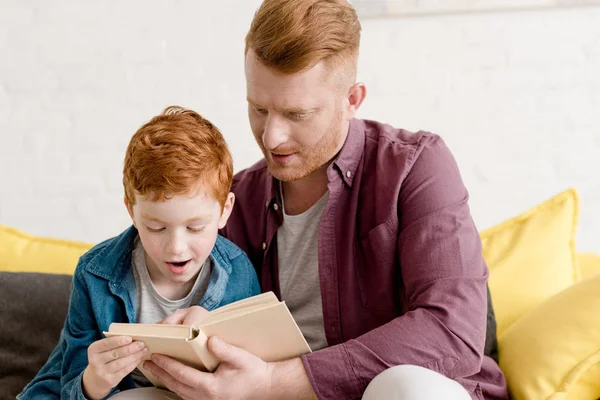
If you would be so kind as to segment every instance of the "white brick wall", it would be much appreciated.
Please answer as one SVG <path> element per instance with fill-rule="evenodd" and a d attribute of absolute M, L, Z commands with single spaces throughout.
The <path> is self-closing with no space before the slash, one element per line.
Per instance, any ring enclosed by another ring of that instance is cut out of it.
<path fill-rule="evenodd" d="M 245 110 L 245 87 L 243 71 L 243 39 L 259 0 L 82 1 L 62 0 L 53 2 L 0 0 L 0 222 L 37 234 L 85 240 L 95 242 L 114 235 L 130 223 L 122 202 L 121 173 L 123 153 L 130 137 L 140 125 L 167 105 L 178 104 L 198 110 L 219 125 L 232 147 L 236 171 L 253 163 L 260 155 L 249 131 Z M 370 93 L 359 116 L 384 121 L 410 129 L 428 129 L 443 136 L 455 154 L 470 192 L 472 212 L 481 230 L 515 214 L 572 185 L 580 189 L 582 204 L 578 248 L 600 252 L 600 7 L 364 20 L 360 79 L 366 82 Z"/>

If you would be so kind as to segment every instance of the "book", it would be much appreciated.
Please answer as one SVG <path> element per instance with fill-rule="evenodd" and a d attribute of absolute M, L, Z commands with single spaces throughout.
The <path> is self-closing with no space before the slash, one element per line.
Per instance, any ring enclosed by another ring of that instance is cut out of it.
<path fill-rule="evenodd" d="M 126 335 L 145 343 L 149 351 L 137 367 L 155 387 L 164 388 L 165 386 L 143 368 L 143 363 L 155 353 L 167 355 L 187 365 L 203 371 L 212 372 L 218 367 L 219 361 L 208 351 L 207 344 L 208 337 L 215 335 L 232 345 L 242 348 L 268 362 L 284 361 L 311 352 L 310 348 L 285 303 L 279 301 L 272 291 L 234 302 L 209 312 L 208 316 L 197 326 L 158 324 L 112 323 L 107 332 L 103 332 L 106 337 Z"/>

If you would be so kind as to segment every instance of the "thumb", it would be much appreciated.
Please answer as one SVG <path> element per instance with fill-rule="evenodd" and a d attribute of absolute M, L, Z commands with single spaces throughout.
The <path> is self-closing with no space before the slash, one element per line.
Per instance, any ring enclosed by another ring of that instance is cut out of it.
<path fill-rule="evenodd" d="M 254 356 L 241 348 L 234 346 L 222 340 L 215 336 L 213 336 L 208 339 L 208 349 L 215 357 L 223 363 L 227 363 L 234 366 L 241 366 L 248 362 Z"/>

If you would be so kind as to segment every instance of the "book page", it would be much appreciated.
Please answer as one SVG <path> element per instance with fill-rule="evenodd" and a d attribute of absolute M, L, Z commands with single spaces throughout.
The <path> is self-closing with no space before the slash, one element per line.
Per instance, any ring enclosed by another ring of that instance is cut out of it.
<path fill-rule="evenodd" d="M 112 323 L 109 327 L 109 332 L 103 332 L 107 337 L 118 336 L 129 336 L 133 335 L 147 337 L 158 337 L 188 339 L 193 339 L 195 336 L 192 327 L 183 325 L 153 324 L 121 323 Z"/>
<path fill-rule="evenodd" d="M 255 306 L 260 304 L 265 305 L 275 304 L 279 302 L 279 301 L 273 292 L 270 291 L 231 303 L 227 305 L 218 308 L 210 312 L 207 318 L 211 318 L 213 316 L 219 315 L 227 313 L 231 313 L 235 314 L 236 309 L 237 310 Z"/>
<path fill-rule="evenodd" d="M 201 331 L 208 337 L 215 335 L 233 345 L 244 349 L 268 362 L 279 361 L 299 356 L 299 355 L 311 352 L 310 348 L 284 302 L 280 302 L 274 305 L 266 307 L 258 306 L 254 311 L 242 314 L 229 318 L 225 318 L 215 322 L 201 326 Z"/>

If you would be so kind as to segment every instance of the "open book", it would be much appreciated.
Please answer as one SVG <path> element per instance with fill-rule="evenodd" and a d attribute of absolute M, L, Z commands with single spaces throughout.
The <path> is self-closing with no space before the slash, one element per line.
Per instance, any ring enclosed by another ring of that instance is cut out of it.
<path fill-rule="evenodd" d="M 144 361 L 150 358 L 153 353 L 164 354 L 200 370 L 213 372 L 220 362 L 207 350 L 207 338 L 214 335 L 235 346 L 242 348 L 268 362 L 281 361 L 312 352 L 285 303 L 279 301 L 272 291 L 229 304 L 214 310 L 197 326 L 155 324 L 111 323 L 108 332 L 103 333 L 108 337 L 125 335 L 144 342 L 149 351 L 137 368 L 144 374 L 151 383 L 158 387 L 165 386 L 142 367 Z"/>

